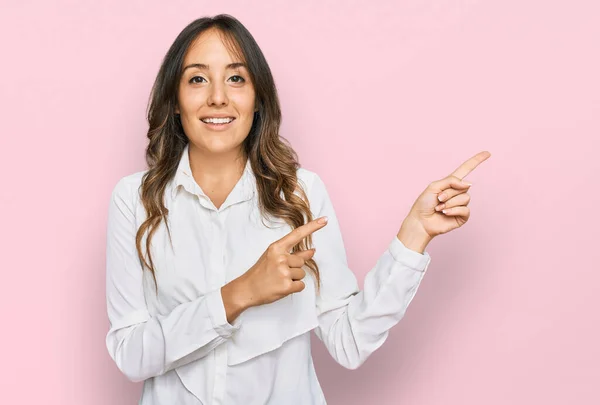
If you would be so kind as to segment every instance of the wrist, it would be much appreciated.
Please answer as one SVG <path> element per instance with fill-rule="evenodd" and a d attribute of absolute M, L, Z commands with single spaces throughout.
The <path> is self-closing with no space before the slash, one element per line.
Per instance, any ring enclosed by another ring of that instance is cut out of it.
<path fill-rule="evenodd" d="M 224 285 L 221 289 L 221 292 L 228 322 L 231 323 L 244 311 L 250 307 L 245 297 L 242 279 L 237 278 Z"/>
<path fill-rule="evenodd" d="M 402 243 L 407 248 L 422 254 L 431 240 L 434 239 L 428 234 L 427 234 L 418 221 L 415 221 L 407 217 L 403 222 L 399 231 L 397 237 Z"/>

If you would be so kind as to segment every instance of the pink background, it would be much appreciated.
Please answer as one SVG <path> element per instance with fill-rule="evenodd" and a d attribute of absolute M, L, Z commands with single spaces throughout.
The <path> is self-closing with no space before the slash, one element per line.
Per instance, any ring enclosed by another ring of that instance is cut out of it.
<path fill-rule="evenodd" d="M 327 184 L 339 216 L 351 266 L 361 283 L 396 231 L 413 202 L 429 182 L 444 177 L 481 149 L 493 155 L 466 178 L 473 182 L 470 220 L 465 226 L 436 239 L 427 247 L 433 262 L 403 321 L 393 329 L 386 343 L 360 368 L 353 372 L 336 365 L 314 335 L 314 359 L 329 404 L 564 404 L 571 401 L 580 405 L 600 403 L 600 277 L 599 218 L 600 8 L 597 1 L 310 1 L 298 2 L 136 1 L 3 1 L 0 24 L 2 58 L 0 89 L 2 118 L 1 155 L 2 262 L 0 404 L 116 405 L 137 403 L 141 387 L 122 376 L 107 353 L 104 341 L 108 326 L 105 303 L 105 224 L 110 191 L 120 177 L 144 169 L 146 101 L 163 55 L 181 29 L 195 18 L 226 12 L 240 19 L 254 35 L 271 65 L 280 93 L 284 118 L 282 133 L 297 149 L 303 166 L 320 174 Z"/>

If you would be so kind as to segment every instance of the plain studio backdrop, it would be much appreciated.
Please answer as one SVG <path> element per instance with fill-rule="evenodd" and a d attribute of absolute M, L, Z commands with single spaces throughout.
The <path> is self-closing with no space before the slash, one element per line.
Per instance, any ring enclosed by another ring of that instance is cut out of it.
<path fill-rule="evenodd" d="M 355 372 L 337 366 L 313 333 L 313 355 L 323 389 L 330 405 L 375 404 L 598 404 L 600 371 L 600 237 L 600 144 L 600 7 L 596 1 L 495 0 L 491 1 L 228 1 L 37 1 L 2 1 L 0 16 L 1 65 L 0 98 L 2 115 L 0 177 L 2 283 L 0 298 L 1 338 L 0 404 L 121 405 L 137 403 L 142 383 L 130 383 L 118 370 L 106 351 L 105 252 L 106 215 L 111 189 L 122 176 L 144 169 L 147 124 L 144 116 L 150 89 L 164 54 L 184 25 L 201 16 L 229 13 L 246 25 L 263 50 L 272 69 L 281 99 L 283 115 L 282 133 L 298 151 L 303 166 L 318 173 L 327 185 L 340 220 L 350 266 L 361 284 L 423 189 L 431 182 L 444 177 L 477 152 L 488 149 L 493 155 L 466 178 L 472 182 L 471 218 L 465 226 L 433 240 L 427 248 L 433 261 L 404 319 L 391 332 L 386 342 Z"/>

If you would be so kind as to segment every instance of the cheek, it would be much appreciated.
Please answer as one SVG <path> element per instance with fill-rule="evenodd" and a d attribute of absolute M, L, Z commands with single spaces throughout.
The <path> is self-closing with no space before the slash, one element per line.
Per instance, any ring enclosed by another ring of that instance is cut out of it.
<path fill-rule="evenodd" d="M 184 113 L 189 114 L 197 114 L 198 108 L 205 104 L 207 96 L 205 91 L 203 91 L 200 89 L 195 89 L 191 87 L 184 83 L 181 87 L 178 94 L 180 106 Z"/>
<path fill-rule="evenodd" d="M 239 112 L 244 114 L 247 116 L 252 117 L 254 113 L 255 104 L 254 103 L 256 95 L 252 88 L 248 88 L 244 91 L 236 94 L 232 96 L 235 100 Z"/>
<path fill-rule="evenodd" d="M 238 100 L 236 102 L 236 107 L 239 113 L 245 117 L 247 119 L 251 119 L 254 113 L 254 104 L 252 100 L 249 100 L 245 98 L 244 99 Z"/>

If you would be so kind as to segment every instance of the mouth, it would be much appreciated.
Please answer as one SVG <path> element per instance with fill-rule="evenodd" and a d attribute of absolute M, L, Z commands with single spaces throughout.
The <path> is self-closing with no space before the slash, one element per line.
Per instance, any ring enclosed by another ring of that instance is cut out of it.
<path fill-rule="evenodd" d="M 220 118 L 214 117 L 208 117 L 200 119 L 202 122 L 207 123 L 219 125 L 220 124 L 227 124 L 231 122 L 236 118 L 232 117 L 218 117 Z"/>
<path fill-rule="evenodd" d="M 206 117 L 199 120 L 202 122 L 209 128 L 215 130 L 223 130 L 228 128 L 232 124 L 236 117 L 230 117 L 216 118 Z"/>

